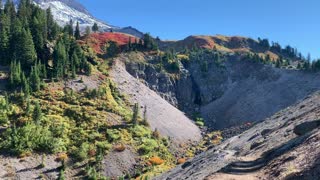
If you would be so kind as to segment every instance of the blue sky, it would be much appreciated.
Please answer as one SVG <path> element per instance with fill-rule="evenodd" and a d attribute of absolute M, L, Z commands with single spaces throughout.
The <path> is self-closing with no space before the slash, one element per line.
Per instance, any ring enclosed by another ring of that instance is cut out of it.
<path fill-rule="evenodd" d="M 320 0 L 314 0 L 219 0 L 160 0 L 156 1 L 144 0 L 115 0 L 111 1 L 107 0 L 79 0 L 96 17 L 110 24 L 123 27 L 128 26 L 132 26 L 144 32 L 149 32 L 154 36 L 158 36 L 162 39 L 171 40 L 175 40 L 182 39 L 190 35 L 213 35 L 217 34 L 230 35 L 238 35 L 256 38 L 260 37 L 267 38 L 271 41 L 278 42 L 284 46 L 288 44 L 299 49 L 305 56 L 309 51 L 313 58 L 320 58 Z"/>

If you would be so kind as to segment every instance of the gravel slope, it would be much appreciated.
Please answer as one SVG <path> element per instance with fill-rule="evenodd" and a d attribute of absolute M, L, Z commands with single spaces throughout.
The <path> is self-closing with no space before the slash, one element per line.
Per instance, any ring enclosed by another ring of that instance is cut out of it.
<path fill-rule="evenodd" d="M 320 93 L 315 93 L 294 106 L 287 108 L 281 111 L 238 136 L 228 139 L 220 145 L 206 152 L 201 154 L 188 162 L 160 176 L 155 179 L 190 179 L 194 180 L 207 179 L 286 179 L 317 179 L 320 175 L 320 123 L 316 125 L 320 116 Z M 302 129 L 296 128 L 304 124 Z"/>
<path fill-rule="evenodd" d="M 115 64 L 110 73 L 110 75 L 113 80 L 118 86 L 121 93 L 129 95 L 130 102 L 134 103 L 137 102 L 142 108 L 147 107 L 147 117 L 152 129 L 158 129 L 161 135 L 171 137 L 175 141 L 179 143 L 186 143 L 190 141 L 199 141 L 201 138 L 201 133 L 198 127 L 180 111 L 176 108 L 160 97 L 158 94 L 151 90 L 141 82 L 133 77 L 126 71 L 124 63 L 124 59 L 120 57 L 115 60 Z"/>

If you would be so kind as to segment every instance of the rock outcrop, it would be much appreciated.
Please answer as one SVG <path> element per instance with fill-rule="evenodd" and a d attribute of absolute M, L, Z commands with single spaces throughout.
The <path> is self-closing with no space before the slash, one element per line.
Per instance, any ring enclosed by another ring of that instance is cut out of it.
<path fill-rule="evenodd" d="M 153 130 L 157 129 L 161 135 L 169 137 L 173 140 L 179 143 L 185 143 L 197 141 L 201 140 L 201 134 L 200 130 L 184 113 L 180 111 L 172 105 L 162 98 L 155 92 L 150 89 L 143 83 L 138 79 L 134 78 L 131 74 L 128 73 L 125 67 L 124 62 L 126 59 L 122 56 L 121 56 L 115 60 L 115 64 L 110 73 L 111 77 L 118 87 L 121 93 L 129 95 L 130 102 L 135 103 L 139 103 L 142 109 L 147 108 L 147 118 Z"/>
<path fill-rule="evenodd" d="M 143 81 L 145 85 L 156 92 L 173 105 L 189 115 L 190 117 L 199 111 L 208 126 L 215 129 L 220 129 L 249 122 L 258 121 L 265 119 L 280 110 L 294 104 L 306 96 L 320 89 L 320 84 L 318 80 L 319 74 L 301 71 L 275 68 L 271 66 L 246 60 L 243 56 L 234 54 L 226 53 L 220 56 L 224 62 L 218 64 L 209 56 L 204 58 L 206 62 L 207 70 L 203 71 L 203 62 L 193 60 L 187 65 L 181 65 L 179 77 L 173 77 L 164 71 L 159 70 L 152 64 L 154 56 L 152 57 L 141 54 L 139 56 L 142 60 L 137 62 L 135 58 L 130 56 L 125 57 L 126 61 L 126 68 L 132 76 Z"/>

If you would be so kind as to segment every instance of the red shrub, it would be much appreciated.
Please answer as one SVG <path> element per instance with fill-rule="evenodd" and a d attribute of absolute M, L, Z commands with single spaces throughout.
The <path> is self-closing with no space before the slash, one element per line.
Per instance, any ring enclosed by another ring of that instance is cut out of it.
<path fill-rule="evenodd" d="M 131 41 L 134 42 L 136 38 L 138 42 L 138 38 L 135 37 L 130 35 L 121 33 L 116 33 L 106 32 L 104 33 L 93 33 L 88 37 L 83 41 L 85 41 L 93 48 L 96 53 L 103 53 L 102 47 L 109 41 L 113 41 L 117 43 L 120 47 L 125 45 L 128 44 L 130 38 L 131 36 Z"/>

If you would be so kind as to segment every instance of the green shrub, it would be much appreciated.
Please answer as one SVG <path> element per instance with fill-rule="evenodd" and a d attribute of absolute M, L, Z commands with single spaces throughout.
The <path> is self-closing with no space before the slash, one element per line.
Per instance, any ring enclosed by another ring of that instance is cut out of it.
<path fill-rule="evenodd" d="M 198 121 L 196 121 L 196 125 L 201 127 L 204 126 L 204 122 Z"/>
<path fill-rule="evenodd" d="M 8 123 L 8 114 L 7 116 L 8 110 L 8 103 L 7 103 L 5 98 L 2 96 L 0 96 L 0 125 L 4 125 Z"/>
<path fill-rule="evenodd" d="M 112 129 L 108 129 L 107 132 L 107 137 L 110 142 L 114 142 L 120 139 L 121 135 L 120 137 L 120 132 L 118 130 Z"/>
<path fill-rule="evenodd" d="M 16 127 L 11 128 L 4 132 L 3 136 L 6 137 L 4 141 L 0 143 L 0 147 L 9 151 L 15 154 L 21 154 L 25 152 L 30 152 L 34 151 L 43 152 L 55 153 L 62 149 L 66 149 L 65 144 L 61 143 L 61 139 L 53 137 L 52 133 L 49 129 L 49 127 L 45 127 L 37 125 L 31 123 L 22 127 L 14 128 Z"/>
<path fill-rule="evenodd" d="M 202 118 L 196 118 L 196 122 L 195 122 L 197 126 L 200 126 L 201 127 L 205 125 L 204 123 L 204 119 Z"/>
<path fill-rule="evenodd" d="M 148 129 L 144 126 L 136 125 L 138 126 L 134 126 L 131 130 L 132 134 L 133 132 L 133 137 L 150 137 L 151 133 L 149 129 Z"/>
<path fill-rule="evenodd" d="M 142 140 L 142 144 L 139 148 L 139 153 L 143 155 L 145 155 L 155 150 L 158 146 L 158 144 L 156 140 L 152 139 L 149 139 L 145 138 Z"/>
<path fill-rule="evenodd" d="M 90 149 L 90 144 L 86 142 L 85 142 L 83 143 L 82 143 L 80 147 L 75 149 L 75 152 L 74 150 L 73 154 L 77 160 L 82 161 L 86 160 L 88 158 L 88 154 Z"/>

